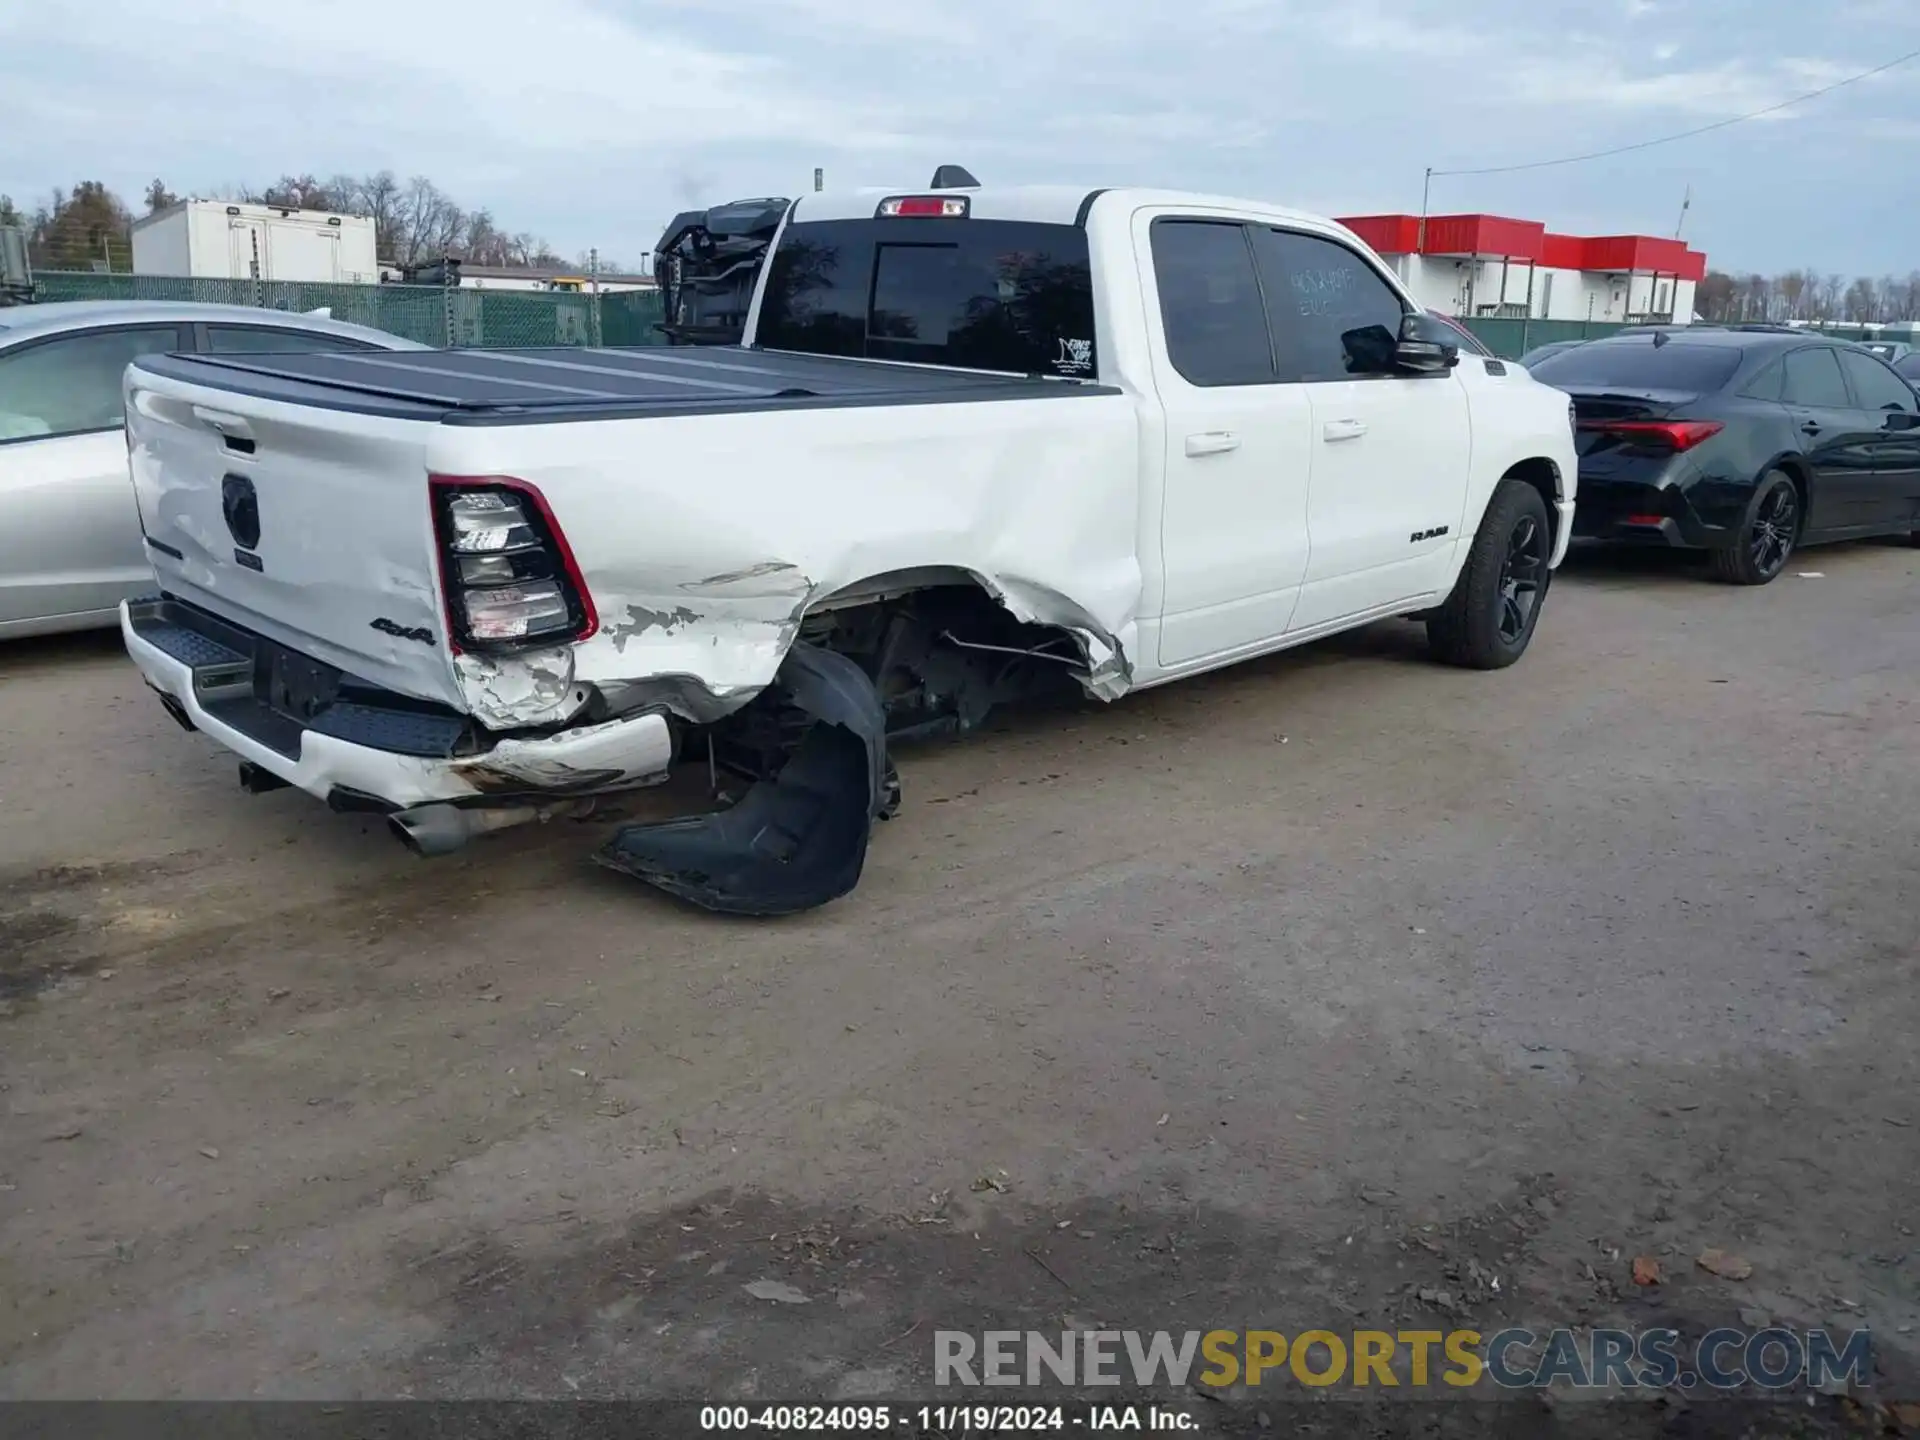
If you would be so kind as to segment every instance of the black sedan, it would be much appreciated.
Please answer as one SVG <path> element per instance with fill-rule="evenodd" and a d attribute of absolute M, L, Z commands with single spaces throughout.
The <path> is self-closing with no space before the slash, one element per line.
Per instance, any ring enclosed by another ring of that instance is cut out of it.
<path fill-rule="evenodd" d="M 1597 339 L 1542 360 L 1530 369 L 1535 379 L 1566 391 L 1573 398 L 1580 458 L 1574 538 L 1703 549 L 1719 577 L 1738 584 L 1762 585 L 1776 577 L 1799 546 L 1882 535 L 1907 535 L 1920 544 L 1920 394 L 1892 368 L 1859 346 L 1794 332 L 1678 328 Z"/>

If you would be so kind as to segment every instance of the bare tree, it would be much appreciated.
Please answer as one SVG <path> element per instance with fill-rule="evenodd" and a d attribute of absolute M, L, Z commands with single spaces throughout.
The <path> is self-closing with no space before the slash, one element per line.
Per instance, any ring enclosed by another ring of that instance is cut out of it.
<path fill-rule="evenodd" d="M 1841 303 L 1846 287 L 1845 278 L 1838 273 L 1830 273 L 1820 281 L 1819 290 L 1822 306 L 1822 318 L 1832 319 L 1839 314 Z"/>

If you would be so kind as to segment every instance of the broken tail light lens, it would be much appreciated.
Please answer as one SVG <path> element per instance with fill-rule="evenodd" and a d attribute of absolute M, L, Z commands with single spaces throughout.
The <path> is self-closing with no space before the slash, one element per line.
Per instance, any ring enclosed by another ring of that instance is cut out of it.
<path fill-rule="evenodd" d="M 525 482 L 499 477 L 476 478 L 433 476 L 430 481 L 449 629 L 456 647 L 500 648 L 586 639 L 597 627 L 597 619 L 584 580 L 568 544 L 539 492 Z"/>

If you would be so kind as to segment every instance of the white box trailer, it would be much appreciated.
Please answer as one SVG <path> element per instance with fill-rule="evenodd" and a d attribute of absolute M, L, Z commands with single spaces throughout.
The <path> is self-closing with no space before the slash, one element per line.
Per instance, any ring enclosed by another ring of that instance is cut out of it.
<path fill-rule="evenodd" d="M 136 221 L 132 228 L 133 269 L 136 274 L 304 282 L 379 283 L 375 227 L 372 218 L 279 206 L 188 200 Z"/>

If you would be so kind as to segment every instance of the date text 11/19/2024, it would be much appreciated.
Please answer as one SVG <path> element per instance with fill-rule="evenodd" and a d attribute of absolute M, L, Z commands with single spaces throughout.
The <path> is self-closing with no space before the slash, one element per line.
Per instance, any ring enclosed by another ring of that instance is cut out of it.
<path fill-rule="evenodd" d="M 703 1406 L 700 1413 L 700 1427 L 703 1432 L 838 1433 L 878 1433 L 896 1430 L 912 1433 L 1107 1431 L 1195 1431 L 1200 1427 L 1197 1418 L 1183 1411 L 1149 1405 L 911 1405 L 869 1405 Z"/>

